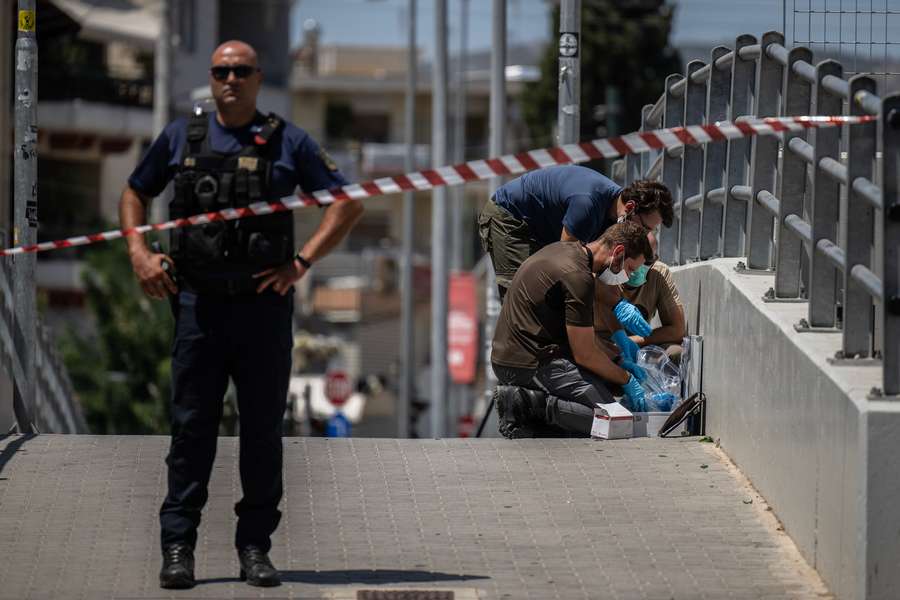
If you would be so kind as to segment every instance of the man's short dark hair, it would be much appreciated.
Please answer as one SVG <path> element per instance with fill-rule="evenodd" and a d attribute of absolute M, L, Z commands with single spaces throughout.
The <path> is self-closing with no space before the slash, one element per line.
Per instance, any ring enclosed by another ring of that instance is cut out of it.
<path fill-rule="evenodd" d="M 635 214 L 647 214 L 655 211 L 659 212 L 664 226 L 668 228 L 672 225 L 674 216 L 673 211 L 673 201 L 671 193 L 667 187 L 659 182 L 647 180 L 637 180 L 622 190 L 621 196 L 623 203 L 635 202 Z"/>
<path fill-rule="evenodd" d="M 628 259 L 632 259 L 643 256 L 646 262 L 653 262 L 653 251 L 647 235 L 647 231 L 641 226 L 631 221 L 610 225 L 598 240 L 610 249 L 620 244 L 625 247 L 625 255 Z"/>

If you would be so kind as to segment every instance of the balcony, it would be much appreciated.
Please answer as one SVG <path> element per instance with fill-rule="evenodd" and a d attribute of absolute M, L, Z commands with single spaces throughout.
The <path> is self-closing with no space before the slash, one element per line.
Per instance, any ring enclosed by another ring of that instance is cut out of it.
<path fill-rule="evenodd" d="M 153 101 L 153 79 L 125 79 L 113 77 L 103 72 L 87 72 L 75 73 L 50 67 L 39 70 L 39 101 L 50 101 L 80 100 L 126 107 L 152 109 Z"/>

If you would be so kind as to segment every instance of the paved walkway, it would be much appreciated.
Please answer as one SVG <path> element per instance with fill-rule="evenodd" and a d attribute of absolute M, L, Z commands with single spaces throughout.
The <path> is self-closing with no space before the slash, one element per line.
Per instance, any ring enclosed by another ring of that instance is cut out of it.
<path fill-rule="evenodd" d="M 41 435 L 0 437 L 0 598 L 139 598 L 240 597 L 361 599 L 374 596 L 359 590 L 447 590 L 455 600 L 538 598 L 689 598 L 830 598 L 820 580 L 801 558 L 762 501 L 713 445 L 692 438 L 679 440 L 646 439 L 605 442 L 582 440 L 464 440 L 286 439 L 284 515 L 272 555 L 286 584 L 264 591 L 239 583 L 232 545 L 232 507 L 240 492 L 235 438 L 221 439 L 197 554 L 197 588 L 172 594 L 157 587 L 159 562 L 156 512 L 164 489 L 166 438 Z"/>

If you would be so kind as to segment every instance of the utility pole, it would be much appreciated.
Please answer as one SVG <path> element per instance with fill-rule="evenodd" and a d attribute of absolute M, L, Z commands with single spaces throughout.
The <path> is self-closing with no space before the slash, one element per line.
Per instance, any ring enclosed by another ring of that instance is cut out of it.
<path fill-rule="evenodd" d="M 172 62 L 171 7 L 173 0 L 159 0 L 159 31 L 155 46 L 154 67 L 153 130 L 154 136 L 158 136 L 169 122 L 170 90 L 171 76 L 170 72 Z M 167 213 L 168 193 L 156 199 L 155 203 L 151 204 L 151 222 L 159 222 L 164 220 Z"/>
<path fill-rule="evenodd" d="M 447 352 L 448 274 L 447 247 L 447 187 L 441 186 L 432 190 L 432 283 L 431 392 L 430 414 L 432 438 L 442 437 L 443 433 L 448 381 Z M 432 76 L 432 165 L 438 167 L 445 165 L 447 156 L 447 139 L 446 130 L 447 106 L 447 0 L 435 0 L 435 55 Z"/>
<path fill-rule="evenodd" d="M 4 157 L 0 162 L 0 245 L 6 247 L 10 245 L 12 227 L 11 223 L 12 209 L 11 199 L 9 193 L 10 171 L 11 166 L 7 158 L 10 154 L 10 148 L 12 130 L 11 113 L 8 102 L 9 99 L 7 95 L 4 102 L 0 107 L 0 156 Z M 13 89 L 13 82 L 11 68 L 10 45 L 5 43 L 0 48 L 0 89 L 5 90 Z M 12 27 L 12 14 L 10 10 L 0 10 L 0 31 L 10 31 Z"/>
<path fill-rule="evenodd" d="M 460 0 L 459 52 L 456 77 L 453 158 L 454 163 L 461 163 L 465 161 L 466 132 L 466 83 L 469 0 Z M 463 246 L 464 242 L 463 223 L 465 216 L 465 206 L 466 190 L 464 184 L 451 188 L 452 199 L 450 208 L 451 246 L 451 269 L 454 273 L 462 271 L 464 256 Z M 460 415 L 465 409 L 467 386 L 450 382 L 450 394 L 446 420 L 450 433 L 456 433 Z"/>
<path fill-rule="evenodd" d="M 402 264 L 400 287 L 401 291 L 401 375 L 399 401 L 397 409 L 397 437 L 402 438 L 408 437 L 410 407 L 415 394 L 415 358 L 413 264 L 415 228 L 415 192 L 406 190 L 403 197 L 403 231 Z M 408 45 L 405 114 L 405 124 L 406 150 L 405 169 L 408 173 L 416 170 L 415 126 L 417 73 L 416 22 L 416 8 L 417 0 L 408 0 Z"/>
<path fill-rule="evenodd" d="M 581 0 L 561 0 L 560 17 L 558 109 L 558 144 L 576 143 L 580 136 L 580 44 Z"/>
<path fill-rule="evenodd" d="M 14 169 L 14 217 L 13 246 L 36 244 L 37 239 L 38 216 L 37 195 L 37 82 L 38 56 L 36 36 L 35 0 L 18 0 L 18 29 L 15 62 L 15 136 Z M 13 353 L 20 361 L 22 373 L 14 382 L 13 406 L 20 433 L 34 432 L 33 416 L 36 400 L 36 302 L 35 279 L 36 254 L 28 253 L 14 257 L 13 268 L 14 328 Z"/>
<path fill-rule="evenodd" d="M 466 79 L 469 0 L 460 0 L 460 45 L 457 74 L 456 97 L 454 132 L 454 163 L 461 163 L 465 161 L 466 130 Z M 462 224 L 465 193 L 465 186 L 455 186 L 453 190 L 454 199 L 451 207 L 452 241 L 453 254 L 451 264 L 454 271 L 462 270 L 463 256 L 463 228 Z"/>
<path fill-rule="evenodd" d="M 492 0 L 492 45 L 490 74 L 489 142 L 489 155 L 493 157 L 501 156 L 505 152 L 506 122 L 506 109 L 507 105 L 505 79 L 507 24 L 506 0 Z M 485 372 L 485 397 L 487 409 L 492 410 L 491 398 L 497 380 L 492 368 L 490 359 L 494 332 L 501 307 L 492 264 L 488 260 L 485 291 L 486 297 L 486 309 L 484 338 Z M 504 182 L 501 176 L 490 178 L 490 188 L 492 193 Z M 477 433 L 479 435 L 488 415 L 485 415 Z"/>

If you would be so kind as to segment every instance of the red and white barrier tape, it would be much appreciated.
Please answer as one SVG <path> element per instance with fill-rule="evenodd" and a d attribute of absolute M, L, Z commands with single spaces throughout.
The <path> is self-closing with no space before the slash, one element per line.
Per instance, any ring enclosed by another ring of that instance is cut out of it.
<path fill-rule="evenodd" d="M 694 145 L 760 135 L 771 135 L 812 128 L 864 123 L 876 120 L 875 116 L 799 116 L 767 118 L 663 129 L 548 148 L 525 151 L 520 153 L 420 171 L 311 193 L 301 193 L 271 203 L 259 202 L 243 208 L 231 208 L 124 230 L 116 230 L 0 250 L 0 257 L 85 245 L 118 239 L 130 234 L 166 230 L 224 220 L 231 220 L 297 209 L 306 206 L 320 206 L 347 199 L 360 199 L 412 190 L 427 190 L 442 186 L 450 186 L 497 176 L 513 175 L 551 166 L 586 162 L 594 159 L 611 158 L 686 145 Z"/>

